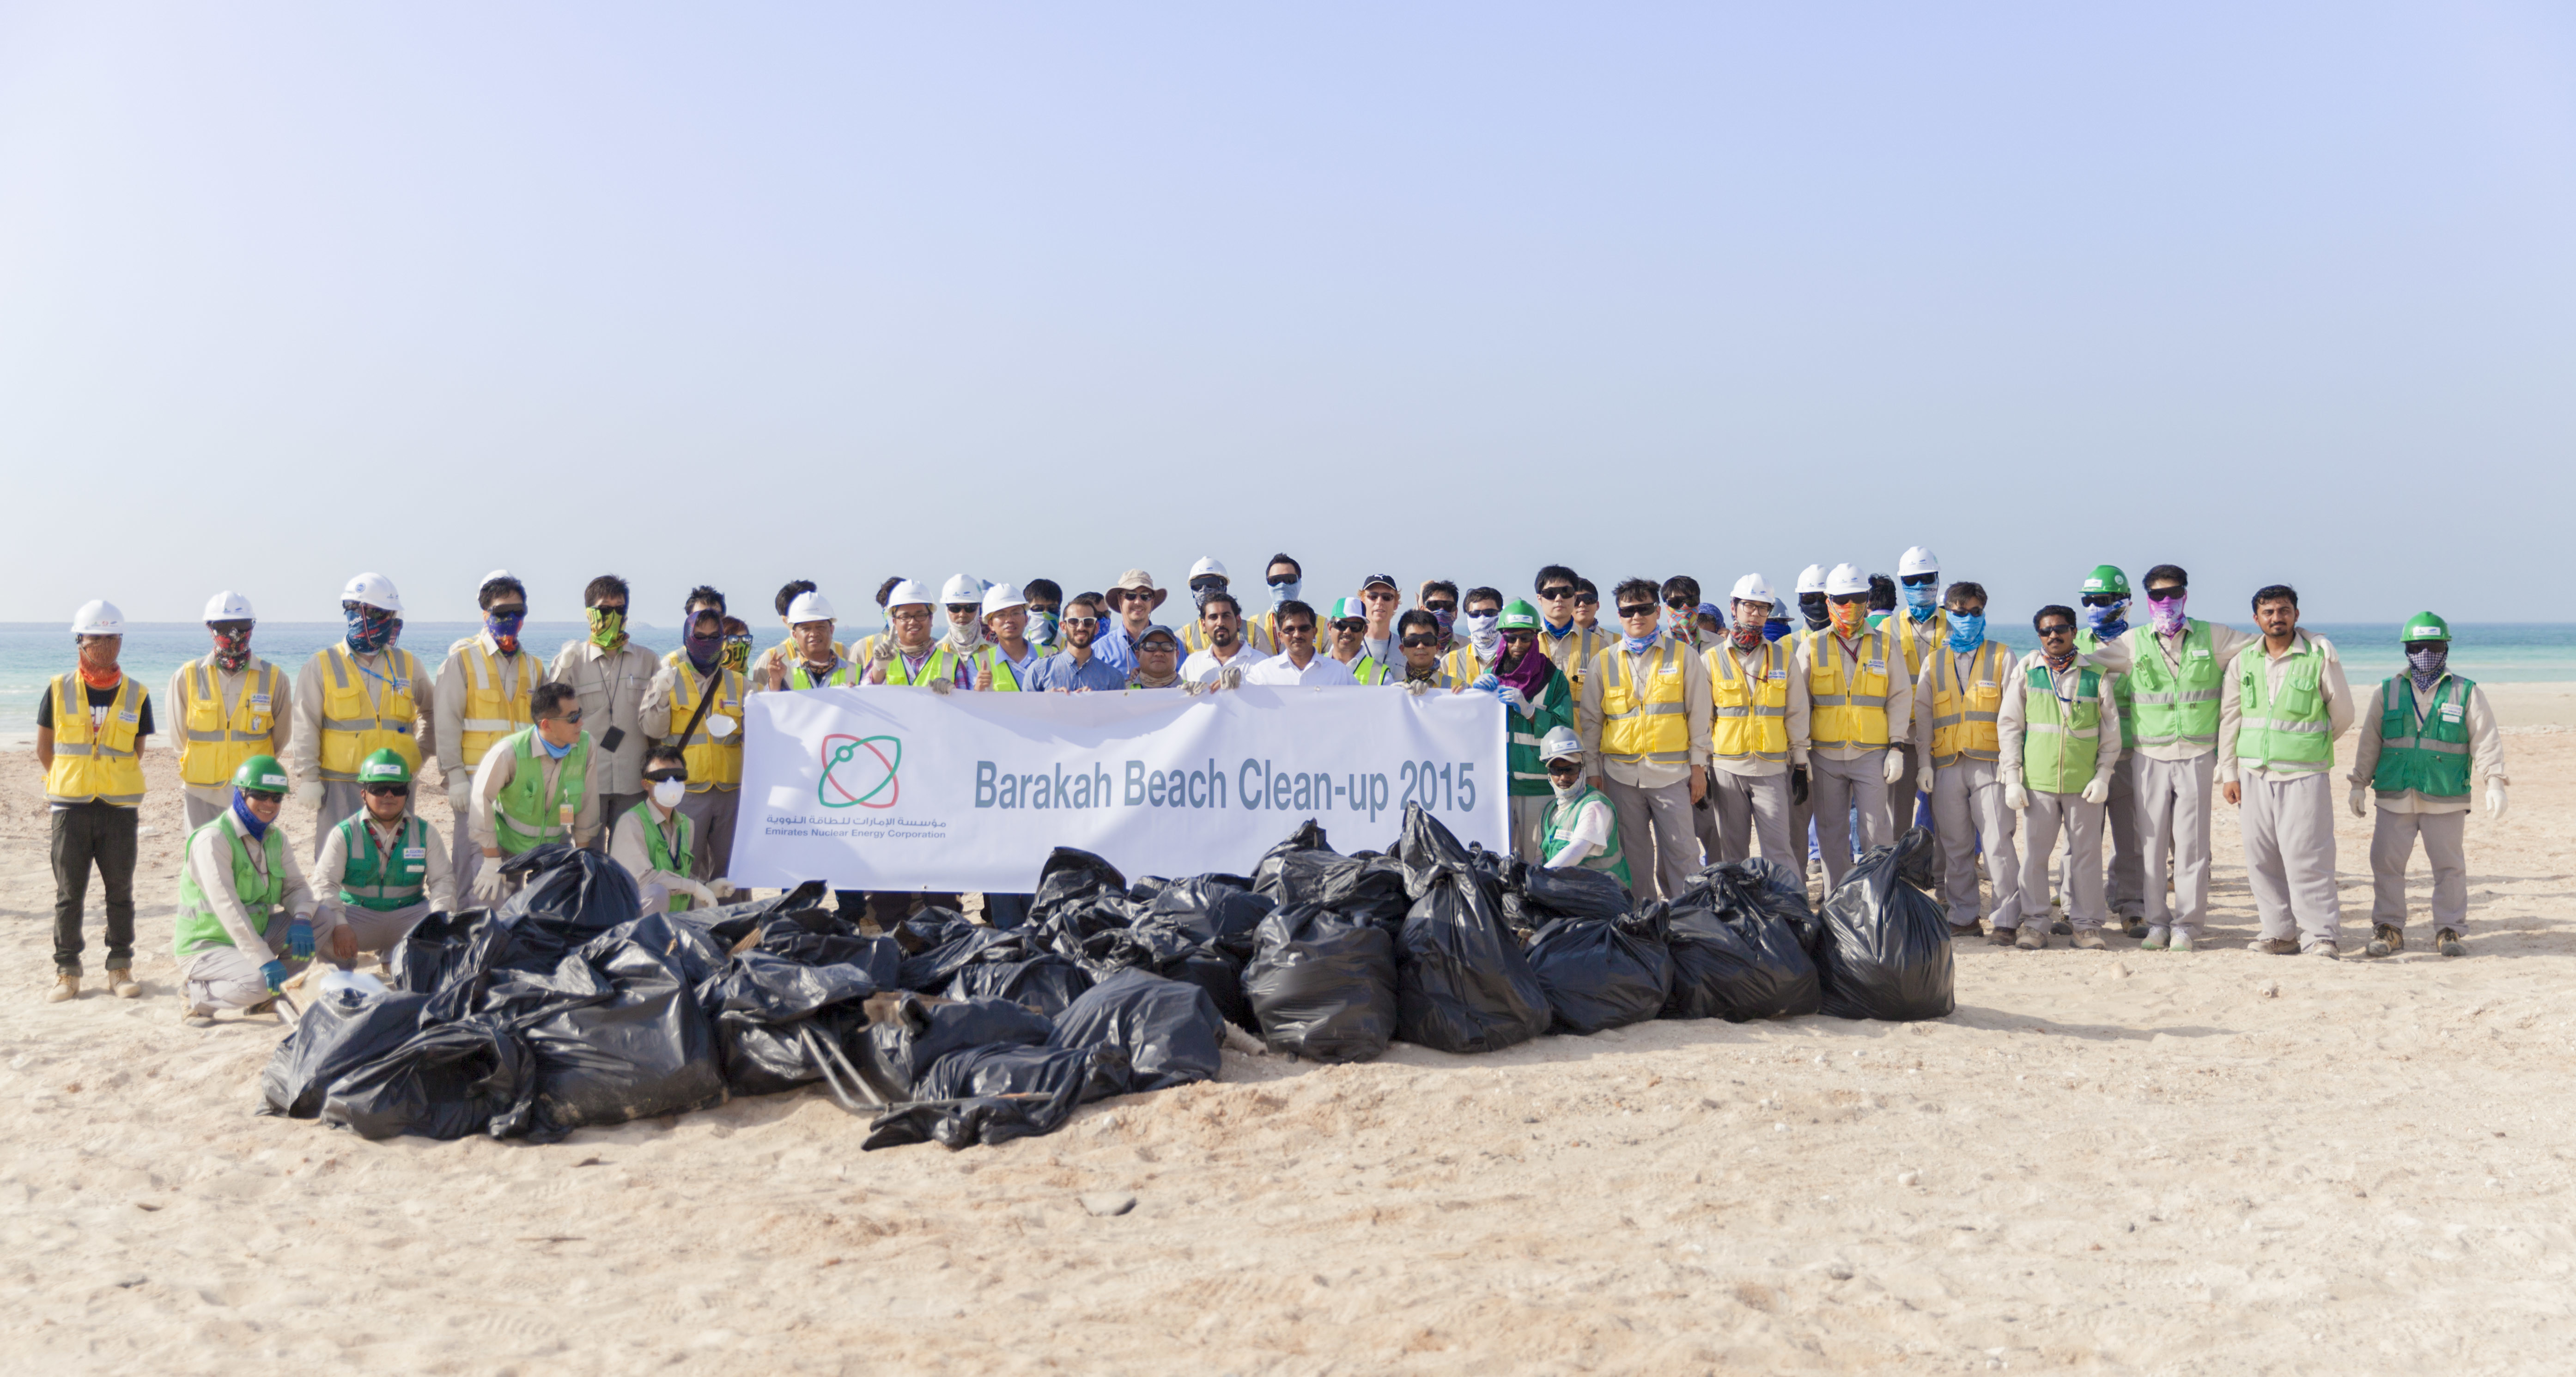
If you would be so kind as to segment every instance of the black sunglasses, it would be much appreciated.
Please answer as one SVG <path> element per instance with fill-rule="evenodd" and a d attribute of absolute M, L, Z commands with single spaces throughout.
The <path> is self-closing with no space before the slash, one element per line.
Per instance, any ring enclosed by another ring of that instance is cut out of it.
<path fill-rule="evenodd" d="M 1189 581 L 1189 588 L 1193 591 L 1201 591 L 1228 586 L 1228 580 L 1213 576 L 1203 576 Z"/>
<path fill-rule="evenodd" d="M 409 793 L 409 786 L 394 784 L 371 784 L 364 787 L 363 793 L 380 797 L 405 796 Z"/>
<path fill-rule="evenodd" d="M 1937 573 L 1922 574 L 1901 576 L 1899 580 L 1900 584 L 1911 587 L 1931 586 L 1937 583 L 1938 579 Z"/>
<path fill-rule="evenodd" d="M 684 767 L 665 767 L 645 771 L 642 776 L 647 782 L 684 781 L 688 778 Z"/>
<path fill-rule="evenodd" d="M 1664 599 L 1665 606 L 1678 610 L 1686 610 L 1695 606 L 1695 600 L 1685 595 L 1675 595 Z"/>
<path fill-rule="evenodd" d="M 1842 605 L 1865 602 L 1868 596 L 1865 592 L 1851 594 L 1828 595 L 1828 601 L 1833 604 Z"/>
<path fill-rule="evenodd" d="M 2072 637 L 2076 632 L 2072 624 L 2060 623 L 2039 627 L 2038 634 L 2044 638 Z"/>
<path fill-rule="evenodd" d="M 1572 586 L 1560 585 L 1538 589 L 1538 597 L 1549 600 L 1556 600 L 1573 596 L 1576 590 Z"/>
<path fill-rule="evenodd" d="M 1560 759 L 1547 762 L 1546 768 L 1549 774 L 1571 776 L 1579 774 L 1582 768 L 1581 762 L 1573 760 Z"/>
<path fill-rule="evenodd" d="M 1347 619 L 1335 622 L 1333 626 L 1336 631 L 1365 631 L 1366 623 L 1364 619 Z"/>
<path fill-rule="evenodd" d="M 1525 630 L 1513 630 L 1501 633 L 1501 638 L 1505 643 L 1528 642 L 1534 642 L 1537 638 L 1537 632 Z"/>
<path fill-rule="evenodd" d="M 1265 579 L 1268 585 L 1275 588 L 1302 581 L 1302 574 L 1293 574 L 1289 576 L 1280 577 L 1276 576 Z"/>
<path fill-rule="evenodd" d="M 1457 605 L 1454 601 L 1442 600 L 1434 600 L 1424 603 L 1425 610 L 1436 612 L 1455 612 Z"/>
<path fill-rule="evenodd" d="M 2084 595 L 2080 601 L 2083 606 L 2096 608 L 2117 606 L 2128 600 L 2123 596 L 2106 594 Z"/>
<path fill-rule="evenodd" d="M 286 797 L 283 792 L 243 789 L 239 791 L 249 800 L 264 802 L 281 802 Z"/>
<path fill-rule="evenodd" d="M 952 615 L 960 613 L 974 613 L 980 611 L 980 605 L 973 603 L 956 603 L 954 604 L 946 604 L 946 610 Z"/>
<path fill-rule="evenodd" d="M 2160 602 L 2169 601 L 2185 596 L 2187 592 L 2187 585 L 2172 585 L 2165 587 L 2147 589 L 2147 597 L 2152 602 Z"/>
<path fill-rule="evenodd" d="M 1436 647 L 1445 643 L 1445 639 L 1437 634 L 1420 633 L 1404 637 L 1401 643 L 1404 648 Z"/>
<path fill-rule="evenodd" d="M 1600 600 L 1598 593 L 1577 593 L 1574 598 L 1575 603 L 1580 606 L 1594 606 L 1599 604 Z"/>

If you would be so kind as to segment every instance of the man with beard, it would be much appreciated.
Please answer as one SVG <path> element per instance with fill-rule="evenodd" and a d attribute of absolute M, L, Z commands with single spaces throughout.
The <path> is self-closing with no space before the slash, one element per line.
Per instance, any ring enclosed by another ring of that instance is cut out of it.
<path fill-rule="evenodd" d="M 1026 687 L 1032 691 L 1077 692 L 1116 690 L 1125 687 L 1127 673 L 1095 653 L 1095 642 L 1101 626 L 1102 595 L 1085 591 L 1066 605 L 1058 625 L 1066 648 L 1036 664 Z"/>
<path fill-rule="evenodd" d="M 1200 648 L 1192 652 L 1180 668 L 1181 677 L 1188 682 L 1224 688 L 1238 687 L 1245 671 L 1268 656 L 1245 643 L 1240 605 L 1234 594 L 1221 588 L 1209 592 L 1201 602 L 1198 626 Z"/>

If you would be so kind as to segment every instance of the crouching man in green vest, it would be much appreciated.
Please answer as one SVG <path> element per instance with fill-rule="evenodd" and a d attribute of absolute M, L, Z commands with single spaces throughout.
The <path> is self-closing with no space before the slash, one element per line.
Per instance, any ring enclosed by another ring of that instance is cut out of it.
<path fill-rule="evenodd" d="M 2068 913 L 2074 948 L 2107 950 L 2103 928 L 2108 918 L 2102 852 L 2105 809 L 2121 747 L 2117 704 L 2108 694 L 2107 676 L 2076 652 L 2077 614 L 2064 605 L 2049 605 L 2033 617 L 2041 648 L 2021 659 L 2005 685 L 1997 716 L 1999 768 L 2006 807 L 2024 815 L 2019 890 L 2025 908 L 2018 916 L 2016 947 L 2035 950 L 2047 947 L 2052 922 L 2043 904 L 2057 837 L 2062 827 L 2068 840 Z"/>
<path fill-rule="evenodd" d="M 2240 807 L 2248 876 L 2261 930 L 2253 949 L 2275 955 L 2339 956 L 2340 906 L 2336 883 L 2330 774 L 2336 738 L 2353 723 L 2355 706 L 2334 646 L 2298 628 L 2297 592 L 2284 584 L 2259 589 L 2251 602 L 2262 640 L 2239 651 L 2223 680 L 2217 770 L 2225 801 Z"/>
<path fill-rule="evenodd" d="M 2489 816 L 2500 819 L 2507 804 L 2500 735 L 2494 714 L 2476 683 L 2446 671 L 2450 632 L 2445 621 L 2428 610 L 2408 620 L 2401 635 L 2409 670 L 2382 683 L 2376 714 L 2365 714 L 2350 782 L 2350 811 L 2364 817 L 2364 790 L 2376 790 L 2377 809 L 2370 854 L 2373 878 L 2373 937 L 2365 951 L 2376 958 L 2404 951 L 2406 871 L 2419 836 L 2433 871 L 2432 909 L 2439 955 L 2465 956 L 2466 900 L 2464 829 L 2471 806 L 2472 774 L 2485 780 Z"/>
<path fill-rule="evenodd" d="M 516 884 L 501 877 L 496 862 L 553 841 L 586 848 L 600 828 L 598 796 L 591 779 L 593 741 L 584 729 L 575 689 L 567 683 L 540 683 L 530 696 L 533 723 L 494 744 L 476 770 L 473 783 L 471 828 L 486 864 L 474 877 L 471 901 L 487 905 L 498 903 Z"/>
<path fill-rule="evenodd" d="M 399 753 L 387 748 L 367 756 L 357 771 L 364 807 L 328 830 L 316 864 L 315 880 L 324 898 L 318 909 L 319 945 L 333 964 L 348 969 L 359 952 L 385 954 L 429 913 L 453 910 L 456 898 L 447 848 L 433 844 L 427 825 L 412 812 L 412 771 Z"/>
<path fill-rule="evenodd" d="M 1584 745 L 1571 727 L 1559 725 L 1548 732 L 1540 747 L 1555 797 L 1542 823 L 1541 862 L 1547 868 L 1586 868 L 1614 875 L 1623 887 L 1633 888 L 1629 869 L 1624 860 L 1616 812 L 1607 795 L 1584 780 Z"/>
<path fill-rule="evenodd" d="M 260 754 L 243 761 L 233 777 L 233 798 L 227 810 L 191 833 L 186 845 L 173 947 L 181 969 L 182 1018 L 189 1026 L 210 1026 L 218 1009 L 232 1008 L 254 1013 L 268 1011 L 284 984 L 314 956 L 314 897 L 277 821 L 289 784 L 287 772 L 272 755 Z"/>
<path fill-rule="evenodd" d="M 656 745 L 647 751 L 644 772 L 646 801 L 623 813 L 614 823 L 607 854 L 635 877 L 643 914 L 684 911 L 692 907 L 711 907 L 732 897 L 735 887 L 722 877 L 703 882 L 695 877 L 694 820 L 678 810 L 687 795 L 686 757 L 675 745 Z"/>

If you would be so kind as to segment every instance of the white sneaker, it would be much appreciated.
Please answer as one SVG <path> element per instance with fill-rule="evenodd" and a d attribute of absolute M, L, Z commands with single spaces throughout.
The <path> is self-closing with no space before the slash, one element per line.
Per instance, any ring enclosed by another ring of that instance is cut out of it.
<path fill-rule="evenodd" d="M 2168 950 L 2171 944 L 2171 932 L 2168 926 L 2150 926 L 2140 944 L 2140 949 L 2146 951 L 2161 951 Z"/>
<path fill-rule="evenodd" d="M 2195 949 L 2195 940 L 2191 935 L 2176 930 L 2171 936 L 2166 950 L 2172 953 L 2192 953 Z"/>

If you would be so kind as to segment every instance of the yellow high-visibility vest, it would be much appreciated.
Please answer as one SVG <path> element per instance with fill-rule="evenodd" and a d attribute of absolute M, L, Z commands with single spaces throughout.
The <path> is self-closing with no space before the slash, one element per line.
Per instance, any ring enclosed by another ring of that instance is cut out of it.
<path fill-rule="evenodd" d="M 720 667 L 721 682 L 716 688 L 716 696 L 698 730 L 679 740 L 678 735 L 697 714 L 701 680 L 692 667 L 684 663 L 673 670 L 669 715 L 662 736 L 676 741 L 684 756 L 689 793 L 703 793 L 713 789 L 738 787 L 742 776 L 744 676 L 738 671 Z M 734 730 L 720 739 L 711 735 L 707 726 L 720 716 L 732 722 Z"/>
<path fill-rule="evenodd" d="M 1791 670 L 1788 646 L 1782 642 L 1769 642 L 1760 647 L 1760 669 L 1750 676 L 1744 674 L 1730 645 L 1723 643 L 1703 652 L 1710 674 L 1712 698 L 1711 749 L 1714 756 L 1735 759 L 1754 758 L 1785 763 L 1790 759 L 1787 714 Z"/>
<path fill-rule="evenodd" d="M 189 786 L 226 786 L 241 763 L 254 754 L 272 753 L 282 671 L 275 665 L 262 660 L 244 682 L 240 698 L 227 711 L 217 669 L 208 658 L 185 665 L 179 677 L 180 703 L 174 704 L 182 781 Z"/>
<path fill-rule="evenodd" d="M 115 699 L 95 724 L 78 671 L 58 675 L 53 682 L 53 755 L 43 783 L 48 803 L 79 804 L 100 801 L 130 808 L 140 804 L 146 788 L 137 739 L 145 694 L 133 674 L 125 674 Z"/>
<path fill-rule="evenodd" d="M 1936 652 L 1932 692 L 1932 765 L 1943 768 L 1957 762 L 1963 755 L 1973 760 L 1992 761 L 1999 759 L 1998 713 L 2012 659 L 2004 645 L 1987 639 L 1972 654 L 1964 683 L 1957 674 L 1956 657 L 1945 648 Z"/>
<path fill-rule="evenodd" d="M 345 642 L 338 642 L 316 653 L 315 660 L 323 665 L 319 765 L 324 780 L 357 782 L 359 765 L 377 749 L 393 749 L 416 774 L 423 756 L 414 734 L 417 710 L 418 660 L 409 652 L 396 647 L 380 653 L 379 658 L 392 668 L 389 676 L 359 664 Z"/>
<path fill-rule="evenodd" d="M 1631 679 L 1624 646 L 1615 644 L 1595 654 L 1591 671 L 1602 676 L 1600 748 L 1603 754 L 1626 762 L 1685 763 L 1689 760 L 1685 658 L 1691 652 L 1668 636 L 1653 650 L 1642 690 Z"/>
<path fill-rule="evenodd" d="M 1819 748 L 1882 747 L 1890 743 L 1885 712 L 1892 680 L 1890 666 L 1893 641 L 1883 629 L 1868 630 L 1858 639 L 1858 657 L 1847 674 L 1845 664 L 1853 659 L 1830 629 L 1807 633 L 1812 745 Z"/>
<path fill-rule="evenodd" d="M 516 667 L 506 675 L 494 654 L 485 648 L 481 635 L 456 642 L 450 649 L 449 656 L 463 658 L 465 695 L 461 713 L 458 763 L 465 769 L 475 768 L 494 743 L 525 726 L 533 725 L 531 696 L 540 679 L 533 655 L 523 651 L 512 658 Z"/>

